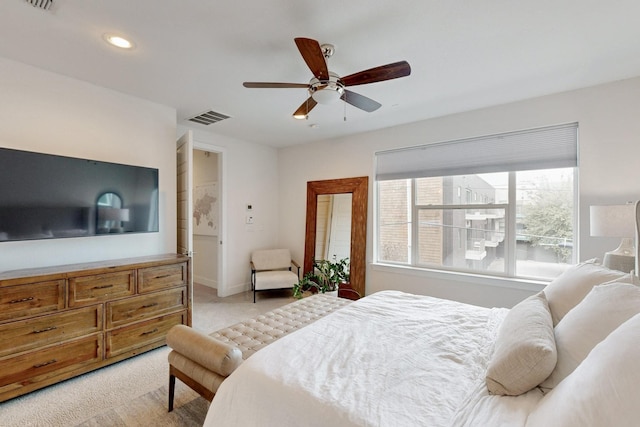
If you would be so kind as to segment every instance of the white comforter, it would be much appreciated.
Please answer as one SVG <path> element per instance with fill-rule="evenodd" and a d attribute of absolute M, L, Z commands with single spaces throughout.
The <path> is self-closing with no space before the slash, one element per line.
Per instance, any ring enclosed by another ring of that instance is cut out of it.
<path fill-rule="evenodd" d="M 423 296 L 412 295 L 394 291 L 384 291 L 359 300 L 296 332 L 284 337 L 258 352 L 243 363 L 221 386 L 211 405 L 204 425 L 232 427 L 271 426 L 382 426 L 523 425 L 529 410 L 540 397 L 530 393 L 520 399 L 489 396 L 484 385 L 484 376 L 498 328 L 506 313 L 507 309 L 489 309 Z"/>

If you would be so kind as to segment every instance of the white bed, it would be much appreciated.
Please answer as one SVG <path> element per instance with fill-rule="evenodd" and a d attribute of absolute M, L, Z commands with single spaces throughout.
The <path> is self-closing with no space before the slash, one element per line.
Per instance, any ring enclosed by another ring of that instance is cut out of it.
<path fill-rule="evenodd" d="M 514 396 L 490 394 L 487 379 L 500 353 L 520 339 L 518 331 L 525 335 L 528 326 L 523 327 L 517 323 L 533 318 L 525 304 L 512 310 L 483 308 L 435 298 L 386 290 L 359 300 L 267 346 L 242 363 L 223 383 L 212 402 L 204 426 L 276 426 L 479 426 L 618 425 L 637 425 L 640 415 L 640 365 L 621 385 L 610 381 L 606 386 L 587 391 L 583 378 L 600 383 L 604 375 L 626 375 L 608 370 L 610 364 L 620 371 L 636 360 L 637 350 L 631 363 L 609 348 L 623 341 L 640 350 L 640 317 L 629 310 L 601 331 L 592 346 L 611 340 L 606 329 L 616 329 L 617 323 L 627 326 L 608 347 L 584 355 L 585 360 L 571 374 L 561 373 L 566 378 L 550 392 L 536 385 L 550 374 L 536 380 L 533 387 Z M 600 301 L 589 293 L 593 286 L 613 279 L 632 283 L 632 276 L 613 273 L 593 263 L 577 266 L 559 279 L 558 292 L 551 292 L 548 305 L 549 325 L 543 325 L 552 341 L 562 319 L 550 318 L 555 308 L 562 318 L 573 298 L 576 306 L 584 298 L 592 306 Z M 553 341 L 553 368 L 567 357 L 561 343 L 572 335 L 565 332 L 556 349 Z M 617 414 L 594 413 L 589 404 L 594 398 L 611 407 Z M 567 316 L 566 324 L 590 322 L 581 309 Z M 636 290 L 640 302 L 640 290 L 637 286 L 618 284 L 609 288 L 624 288 L 623 299 L 631 301 L 628 286 Z M 549 339 L 542 346 L 536 341 L 537 349 L 543 347 L 548 361 Z M 614 420 L 615 424 L 601 424 L 598 418 Z M 536 352 L 525 346 L 526 357 Z M 607 367 L 604 374 L 600 368 L 604 359 Z M 612 403 L 611 395 L 618 396 Z"/>

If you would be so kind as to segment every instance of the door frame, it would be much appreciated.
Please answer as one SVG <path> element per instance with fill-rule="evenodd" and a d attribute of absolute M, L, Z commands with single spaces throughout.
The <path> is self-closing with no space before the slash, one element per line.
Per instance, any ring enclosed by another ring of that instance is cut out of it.
<path fill-rule="evenodd" d="M 193 252 L 192 202 L 193 192 L 192 178 L 193 176 L 193 132 L 189 130 L 177 139 L 176 144 L 176 151 L 177 155 L 176 160 L 176 189 L 177 205 L 176 216 L 176 252 L 191 257 Z M 179 154 L 183 148 L 185 152 L 184 157 L 184 162 L 180 162 Z M 192 270 L 189 274 L 192 281 Z M 179 178 L 184 174 L 185 178 Z M 184 209 L 182 208 L 184 203 Z"/>

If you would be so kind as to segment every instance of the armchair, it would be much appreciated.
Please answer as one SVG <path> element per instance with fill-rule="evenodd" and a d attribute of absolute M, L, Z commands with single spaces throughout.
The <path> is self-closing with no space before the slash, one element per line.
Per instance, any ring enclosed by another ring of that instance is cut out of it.
<path fill-rule="evenodd" d="M 251 285 L 255 304 L 256 301 L 256 293 L 259 291 L 281 289 L 291 289 L 299 282 L 300 266 L 296 261 L 292 260 L 289 249 L 270 249 L 266 250 L 259 250 L 252 253 L 250 262 L 251 270 Z M 292 266 L 297 267 L 297 272 L 292 272 Z"/>

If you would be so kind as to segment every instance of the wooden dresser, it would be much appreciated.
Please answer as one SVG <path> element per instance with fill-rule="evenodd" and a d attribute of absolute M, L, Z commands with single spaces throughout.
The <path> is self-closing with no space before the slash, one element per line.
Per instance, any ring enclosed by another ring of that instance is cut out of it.
<path fill-rule="evenodd" d="M 139 354 L 164 345 L 167 331 L 174 325 L 183 324 L 191 326 L 192 312 L 191 258 L 181 255 L 163 255 L 5 272 L 0 274 L 0 402 Z"/>

